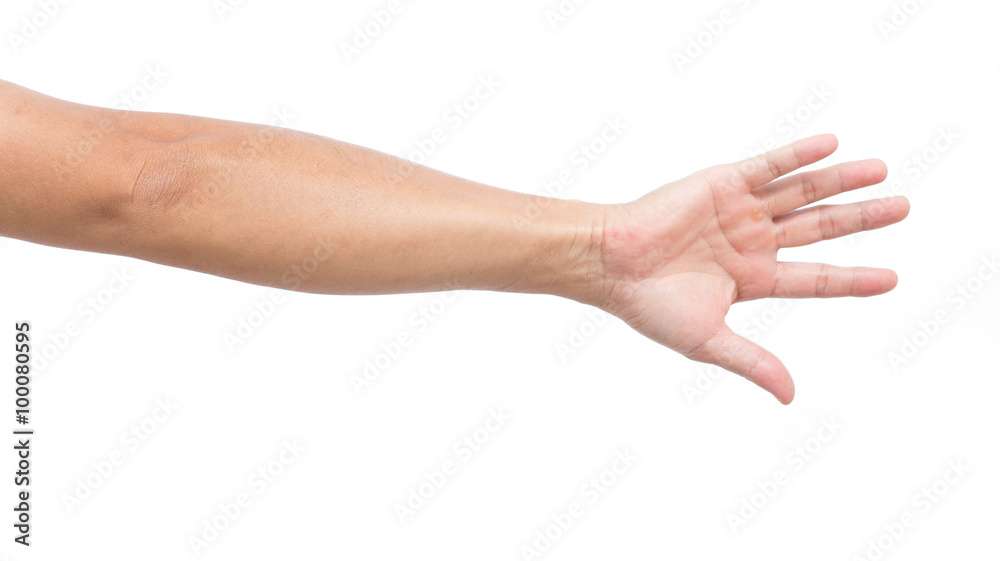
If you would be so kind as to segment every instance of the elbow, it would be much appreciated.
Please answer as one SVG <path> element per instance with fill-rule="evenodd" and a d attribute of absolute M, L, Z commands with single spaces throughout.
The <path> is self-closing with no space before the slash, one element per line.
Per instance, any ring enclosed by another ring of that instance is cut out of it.
<path fill-rule="evenodd" d="M 166 142 L 130 135 L 120 137 L 113 161 L 109 166 L 112 189 L 100 189 L 102 195 L 91 199 L 91 208 L 95 208 L 101 227 L 89 229 L 96 234 L 95 245 L 86 249 L 138 257 L 144 257 L 159 238 L 183 223 L 180 219 L 192 213 L 193 194 L 199 184 L 198 175 L 201 166 L 185 141 Z"/>

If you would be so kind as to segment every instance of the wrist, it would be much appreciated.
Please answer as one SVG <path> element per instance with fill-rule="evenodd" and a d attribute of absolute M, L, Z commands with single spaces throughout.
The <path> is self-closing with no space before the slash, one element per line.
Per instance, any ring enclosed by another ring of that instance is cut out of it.
<path fill-rule="evenodd" d="M 536 277 L 540 282 L 534 291 L 556 295 L 594 306 L 603 308 L 607 304 L 609 290 L 606 278 L 603 255 L 604 230 L 610 206 L 576 201 L 549 200 L 550 208 L 540 219 L 543 229 L 551 236 L 550 241 L 537 257 Z"/>

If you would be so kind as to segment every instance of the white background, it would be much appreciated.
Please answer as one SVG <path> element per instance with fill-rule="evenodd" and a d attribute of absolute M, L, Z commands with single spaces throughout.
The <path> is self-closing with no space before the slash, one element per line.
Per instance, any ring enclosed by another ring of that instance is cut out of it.
<path fill-rule="evenodd" d="M 559 197 L 620 203 L 709 165 L 737 160 L 767 143 L 833 131 L 842 144 L 829 163 L 880 156 L 891 168 L 885 185 L 836 198 L 844 202 L 898 190 L 913 203 L 909 219 L 889 229 L 783 253 L 783 259 L 892 267 L 901 278 L 894 293 L 867 300 L 760 302 L 736 305 L 729 323 L 782 357 L 796 379 L 797 398 L 788 408 L 743 379 L 692 363 L 610 319 L 595 329 L 585 306 L 552 297 L 479 293 L 350 297 L 289 294 L 245 341 L 231 351 L 224 341 L 272 290 L 124 258 L 42 247 L 14 240 L 0 243 L 0 338 L 14 339 L 14 321 L 31 321 L 37 357 L 33 390 L 32 547 L 13 544 L 14 456 L 2 454 L 4 552 L 12 559 L 180 559 L 196 557 L 190 541 L 214 521 L 227 526 L 199 555 L 211 559 L 519 559 L 574 501 L 584 512 L 541 553 L 544 559 L 871 559 L 997 558 L 998 473 L 1000 278 L 980 279 L 983 260 L 1000 257 L 996 163 L 1000 58 L 996 2 L 929 0 L 886 37 L 878 23 L 894 14 L 890 0 L 658 2 L 590 0 L 554 26 L 545 15 L 558 1 L 483 3 L 437 0 L 401 1 L 402 10 L 350 62 L 342 50 L 387 2 L 247 1 L 223 14 L 211 0 L 151 4 L 125 1 L 69 2 L 47 19 L 36 0 L 6 0 L 0 8 L 2 78 L 63 99 L 103 106 L 133 105 L 136 110 L 186 113 L 259 123 L 290 112 L 289 126 L 406 156 L 437 127 L 448 136 L 425 162 L 450 173 L 533 194 L 567 168 L 575 179 Z M 395 508 L 448 460 L 458 471 L 401 523 Z M 582 172 L 572 154 L 617 117 L 628 129 Z M 359 395 L 351 380 L 402 332 L 413 338 Z M 493 407 L 510 416 L 467 461 L 453 446 L 483 426 Z M 637 458 L 594 503 L 583 485 L 613 465 L 616 450 Z M 726 8 L 732 13 L 716 38 L 702 33 L 702 51 L 680 70 L 676 58 Z M 252 501 L 233 522 L 217 518 L 241 491 Z M 448 109 L 462 102 L 478 106 L 456 131 Z M 306 450 L 287 466 L 273 462 L 293 439 Z M 135 425 L 153 432 L 134 450 L 121 437 Z M 24 17 L 45 23 L 15 49 L 10 34 L 24 34 Z M 251 476 L 268 467 L 281 473 L 261 493 Z M 470 101 L 481 78 L 501 84 L 487 99 Z M 102 292 L 122 270 L 133 279 L 119 293 Z M 105 478 L 96 471 L 117 450 L 124 460 Z M 169 400 L 177 410 L 155 424 L 156 400 Z M 890 353 L 904 353 L 904 339 L 920 347 L 896 368 Z M 915 522 L 892 538 L 887 531 L 909 512 Z M 12 374 L 0 382 L 3 403 L 13 402 Z M 436 320 L 426 329 L 411 319 L 423 308 Z M 104 298 L 102 312 L 86 313 L 88 298 Z M 932 503 L 913 499 L 927 488 L 939 494 Z M 969 467 L 961 478 L 948 469 L 949 461 Z M 940 130 L 956 138 L 934 150 Z M 942 310 L 947 324 L 928 324 Z M 0 357 L 13 370 L 13 350 Z"/>

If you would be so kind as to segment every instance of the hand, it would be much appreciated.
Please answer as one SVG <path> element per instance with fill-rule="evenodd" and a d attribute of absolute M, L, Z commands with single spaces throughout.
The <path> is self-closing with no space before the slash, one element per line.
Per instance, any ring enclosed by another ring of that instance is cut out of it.
<path fill-rule="evenodd" d="M 852 204 L 800 208 L 842 192 L 880 183 L 887 175 L 886 165 L 878 160 L 851 162 L 785 177 L 789 173 L 823 159 L 837 150 L 837 139 L 830 134 L 805 139 L 741 163 L 712 167 L 652 192 L 632 203 L 610 207 L 603 226 L 601 258 L 606 284 L 604 307 L 646 336 L 694 360 L 711 363 L 748 378 L 786 404 L 792 400 L 795 388 L 789 372 L 776 356 L 734 332 L 723 321 L 732 303 L 770 297 L 792 298 L 870 296 L 892 291 L 898 279 L 891 270 L 776 261 L 779 248 L 800 246 L 897 223 L 907 216 L 910 204 L 903 196 Z"/>

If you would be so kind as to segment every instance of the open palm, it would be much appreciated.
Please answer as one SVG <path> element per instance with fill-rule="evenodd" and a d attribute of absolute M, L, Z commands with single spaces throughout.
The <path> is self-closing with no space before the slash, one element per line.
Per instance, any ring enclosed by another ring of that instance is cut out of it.
<path fill-rule="evenodd" d="M 886 269 L 836 267 L 822 264 L 778 262 L 779 248 L 799 246 L 892 224 L 905 218 L 910 207 L 903 196 L 846 205 L 802 207 L 845 191 L 880 183 L 887 175 L 885 164 L 878 160 L 852 162 L 790 176 L 785 175 L 827 157 L 837 149 L 837 139 L 830 134 L 806 139 L 739 163 L 713 167 L 663 187 L 634 202 L 613 207 L 605 222 L 602 251 L 608 290 L 606 308 L 640 332 L 694 360 L 715 364 L 744 376 L 788 404 L 794 396 L 794 385 L 786 368 L 773 354 L 734 332 L 723 321 L 732 303 L 769 297 L 801 298 L 816 297 L 869 296 L 885 293 L 896 286 L 896 274 Z"/>

